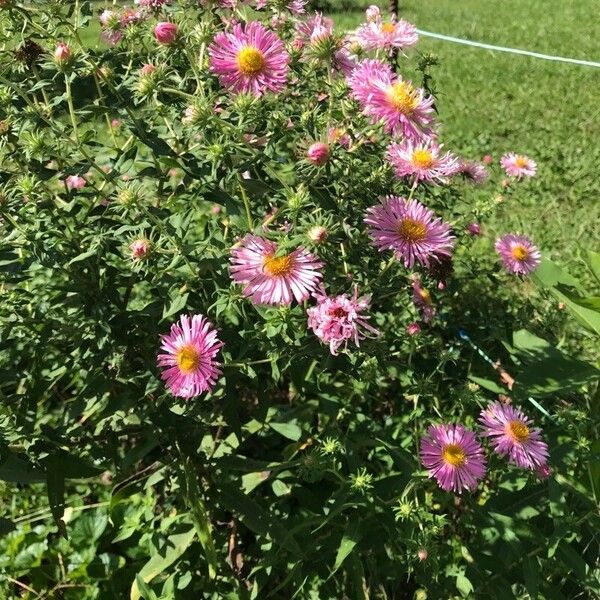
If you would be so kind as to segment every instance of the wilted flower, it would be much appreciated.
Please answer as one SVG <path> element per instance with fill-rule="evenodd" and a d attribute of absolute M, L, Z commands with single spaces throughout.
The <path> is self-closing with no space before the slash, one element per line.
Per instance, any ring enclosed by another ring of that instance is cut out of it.
<path fill-rule="evenodd" d="M 422 287 L 419 278 L 415 276 L 412 283 L 413 291 L 413 302 L 421 314 L 422 319 L 425 323 L 429 322 L 434 318 L 436 311 L 431 295 L 428 290 Z"/>
<path fill-rule="evenodd" d="M 280 92 L 286 84 L 289 56 L 277 34 L 267 30 L 260 22 L 250 22 L 245 25 L 236 24 L 231 32 L 221 32 L 217 34 L 209 49 L 211 71 L 217 74 L 222 85 L 236 92 L 249 92 L 259 96 L 267 92 Z"/>
<path fill-rule="evenodd" d="M 159 22 L 154 29 L 154 36 L 157 41 L 161 44 L 166 45 L 171 45 L 177 40 L 178 34 L 178 29 L 177 25 L 171 22 Z"/>
<path fill-rule="evenodd" d="M 450 225 L 444 222 L 417 200 L 408 201 L 401 197 L 389 196 L 379 204 L 368 209 L 365 219 L 373 245 L 381 251 L 388 249 L 393 250 L 397 259 L 402 261 L 406 267 L 412 267 L 416 262 L 424 266 L 429 266 L 431 260 L 439 260 L 439 256 L 450 256 L 454 243 L 454 239 L 450 232 Z"/>
<path fill-rule="evenodd" d="M 78 190 L 83 188 L 86 184 L 86 180 L 82 177 L 78 175 L 71 175 L 67 176 L 65 180 L 67 188 L 70 190 Z"/>
<path fill-rule="evenodd" d="M 315 290 L 322 276 L 320 269 L 324 266 L 317 257 L 303 248 L 298 248 L 290 253 L 277 255 L 278 247 L 276 243 L 249 233 L 232 252 L 231 263 L 231 274 L 233 281 L 244 286 L 243 293 L 256 304 L 290 305 L 294 299 L 298 302 L 306 300 Z"/>
<path fill-rule="evenodd" d="M 531 177 L 535 176 L 537 168 L 536 162 L 526 156 L 513 153 L 508 153 L 503 155 L 500 162 L 507 175 L 517 178 L 527 177 Z"/>
<path fill-rule="evenodd" d="M 442 424 L 429 426 L 425 436 L 421 439 L 420 450 L 420 456 L 424 466 L 429 472 L 429 476 L 435 478 L 442 489 L 461 493 L 463 489 L 473 490 L 477 487 L 478 481 L 484 477 L 486 469 L 486 462 L 481 445 L 477 440 L 474 433 L 461 425 Z"/>
<path fill-rule="evenodd" d="M 534 271 L 539 265 L 541 261 L 541 254 L 539 250 L 527 237 L 514 234 L 506 234 L 496 241 L 495 248 L 499 255 L 506 269 L 515 274 L 521 274 L 526 275 Z"/>
<path fill-rule="evenodd" d="M 541 429 L 532 427 L 532 421 L 518 408 L 498 402 L 493 402 L 488 405 L 486 409 L 482 411 L 479 420 L 484 429 L 483 435 L 488 437 L 496 453 L 502 456 L 507 456 L 509 462 L 522 468 L 531 469 L 544 468 L 547 462 L 548 454 L 547 444 L 541 439 Z"/>
<path fill-rule="evenodd" d="M 215 358 L 223 344 L 217 337 L 217 333 L 210 322 L 202 315 L 182 315 L 179 322 L 172 325 L 169 335 L 161 335 L 161 348 L 164 352 L 157 356 L 158 367 L 165 367 L 161 374 L 162 378 L 167 386 L 176 397 L 190 398 L 213 389 L 221 372 Z"/>
<path fill-rule="evenodd" d="M 485 182 L 489 177 L 489 171 L 484 165 L 475 161 L 462 160 L 458 165 L 457 172 L 463 175 L 467 179 L 475 184 L 479 185 Z"/>

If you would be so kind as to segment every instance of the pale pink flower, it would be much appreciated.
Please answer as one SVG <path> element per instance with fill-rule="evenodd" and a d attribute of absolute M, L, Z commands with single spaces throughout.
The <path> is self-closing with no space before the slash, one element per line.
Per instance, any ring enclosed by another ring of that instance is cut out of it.
<path fill-rule="evenodd" d="M 419 310 L 422 318 L 425 323 L 429 322 L 434 318 L 436 311 L 430 292 L 421 286 L 421 283 L 419 278 L 415 276 L 412 283 L 413 291 L 413 302 L 418 310 Z"/>
<path fill-rule="evenodd" d="M 418 41 L 418 34 L 415 26 L 403 19 L 384 22 L 380 18 L 360 26 L 356 33 L 356 38 L 360 45 L 369 50 L 385 49 L 389 50 L 395 48 L 402 49 L 416 45 Z"/>
<path fill-rule="evenodd" d="M 363 314 L 370 306 L 370 296 L 358 297 L 358 291 L 355 286 L 353 297 L 349 297 L 345 294 L 332 297 L 327 296 L 323 289 L 317 296 L 317 305 L 308 309 L 308 325 L 319 339 L 325 343 L 329 344 L 331 354 L 337 355 L 340 346 L 347 347 L 347 342 L 352 339 L 358 347 L 361 339 L 365 338 L 368 333 L 375 336 L 379 335 L 379 331 L 368 323 L 369 316 Z"/>
<path fill-rule="evenodd" d="M 389 64 L 375 59 L 365 59 L 359 63 L 347 78 L 348 85 L 354 98 L 363 104 L 367 101 L 372 92 L 373 86 L 376 82 L 380 82 L 384 84 L 391 84 L 394 76 Z"/>
<path fill-rule="evenodd" d="M 306 156 L 308 160 L 314 165 L 321 166 L 327 163 L 329 159 L 330 155 L 330 150 L 329 145 L 323 142 L 315 142 L 309 146 Z"/>
<path fill-rule="evenodd" d="M 507 175 L 517 178 L 536 176 L 537 166 L 536 162 L 526 156 L 513 153 L 508 153 L 503 155 L 500 162 Z"/>
<path fill-rule="evenodd" d="M 63 42 L 59 42 L 56 47 L 54 51 L 54 59 L 57 64 L 62 66 L 66 64 L 71 60 L 72 56 L 71 50 L 68 44 Z"/>
<path fill-rule="evenodd" d="M 150 253 L 151 245 L 150 241 L 144 238 L 140 238 L 133 241 L 129 246 L 131 253 L 131 258 L 134 260 L 140 260 L 146 258 Z"/>
<path fill-rule="evenodd" d="M 202 315 L 182 315 L 179 322 L 172 325 L 169 335 L 161 335 L 161 348 L 164 352 L 158 355 L 157 362 L 159 367 L 165 367 L 161 374 L 162 378 L 167 386 L 176 397 L 191 398 L 213 389 L 221 372 L 215 358 L 223 344 L 217 337 L 217 333 L 210 322 Z"/>
<path fill-rule="evenodd" d="M 170 45 L 174 43 L 177 39 L 178 35 L 178 29 L 177 25 L 171 22 L 159 22 L 154 29 L 154 36 L 157 41 L 161 44 L 166 45 Z"/>
<path fill-rule="evenodd" d="M 323 34 L 323 32 L 333 33 L 333 20 L 328 17 L 324 17 L 321 13 L 317 12 L 300 22 L 296 26 L 295 46 L 300 49 L 306 44 L 310 42 L 316 32 Z"/>
<path fill-rule="evenodd" d="M 506 234 L 496 241 L 495 248 L 499 255 L 505 268 L 512 273 L 526 275 L 534 271 L 539 265 L 541 261 L 541 254 L 538 248 L 532 243 L 530 239 L 524 236 L 513 234 Z"/>
<path fill-rule="evenodd" d="M 157 68 L 156 66 L 150 63 L 145 63 L 140 69 L 140 74 L 144 76 L 148 76 L 151 75 L 156 72 Z"/>
<path fill-rule="evenodd" d="M 352 141 L 350 136 L 345 129 L 340 128 L 336 127 L 330 127 L 328 130 L 328 134 L 327 139 L 330 144 L 338 144 L 347 150 L 350 146 Z"/>
<path fill-rule="evenodd" d="M 547 464 L 548 452 L 548 447 L 541 437 L 541 429 L 532 427 L 532 421 L 518 408 L 498 402 L 493 402 L 488 405 L 486 409 L 482 411 L 479 420 L 484 429 L 483 435 L 488 437 L 496 453 L 507 457 L 510 463 L 526 469 L 534 469 L 543 467 Z"/>
<path fill-rule="evenodd" d="M 489 177 L 489 172 L 485 165 L 475 161 L 463 160 L 458 164 L 458 173 L 462 175 L 467 179 L 477 185 L 483 184 Z"/>
<path fill-rule="evenodd" d="M 365 219 L 373 245 L 381 251 L 386 250 L 393 250 L 397 259 L 402 261 L 405 266 L 412 268 L 415 263 L 428 267 L 431 261 L 439 261 L 440 257 L 451 255 L 454 244 L 454 238 L 451 234 L 450 225 L 444 222 L 417 200 L 408 201 L 402 197 L 392 196 L 387 196 L 381 203 L 368 209 Z"/>
<path fill-rule="evenodd" d="M 420 561 L 424 561 L 427 560 L 428 556 L 428 552 L 427 549 L 423 548 L 420 548 L 417 553 L 417 555 Z"/>
<path fill-rule="evenodd" d="M 381 12 L 379 7 L 375 5 L 370 5 L 365 12 L 366 22 L 378 22 L 381 18 Z"/>
<path fill-rule="evenodd" d="M 217 34 L 209 49 L 211 71 L 217 74 L 222 85 L 236 92 L 245 92 L 259 96 L 267 92 L 279 92 L 284 88 L 287 79 L 289 56 L 277 34 L 268 30 L 259 22 L 250 22 L 245 25 L 236 24 L 231 32 L 222 32 Z"/>
<path fill-rule="evenodd" d="M 322 276 L 321 270 L 323 265 L 316 256 L 301 247 L 287 254 L 278 254 L 278 245 L 274 242 L 248 233 L 236 248 L 232 249 L 231 266 L 231 274 L 233 281 L 244 286 L 243 293 L 256 304 L 289 305 L 295 299 L 298 303 L 306 300 L 315 291 Z"/>
<path fill-rule="evenodd" d="M 476 223 L 472 223 L 468 225 L 466 229 L 467 233 L 468 233 L 473 236 L 477 236 L 481 234 L 481 228 L 480 224 Z"/>
<path fill-rule="evenodd" d="M 387 154 L 389 162 L 393 165 L 396 175 L 401 178 L 406 177 L 413 177 L 415 181 L 444 182 L 457 173 L 459 166 L 458 158 L 449 152 L 441 153 L 442 146 L 437 144 L 435 140 L 428 139 L 421 142 L 416 142 L 409 140 L 399 143 L 394 142 L 389 146 Z"/>
<path fill-rule="evenodd" d="M 493 160 L 493 157 L 490 155 L 488 154 L 483 156 L 482 162 L 486 165 L 488 165 L 492 164 Z"/>
<path fill-rule="evenodd" d="M 315 225 L 310 228 L 307 233 L 307 238 L 315 244 L 321 244 L 325 242 L 328 236 L 328 230 L 324 227 L 319 225 Z"/>
<path fill-rule="evenodd" d="M 474 433 L 461 425 L 442 424 L 430 426 L 420 444 L 420 457 L 423 464 L 428 471 L 430 477 L 435 477 L 440 487 L 446 491 L 452 491 L 460 493 L 465 489 L 472 491 L 477 487 L 479 480 L 483 479 L 486 471 L 486 463 L 482 447 L 475 437 Z"/>

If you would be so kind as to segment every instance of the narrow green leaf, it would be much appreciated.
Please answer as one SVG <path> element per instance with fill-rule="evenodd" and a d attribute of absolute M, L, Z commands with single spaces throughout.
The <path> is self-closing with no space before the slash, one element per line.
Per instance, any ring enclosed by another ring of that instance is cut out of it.
<path fill-rule="evenodd" d="M 65 478 L 62 461 L 57 457 L 50 457 L 45 461 L 46 471 L 47 494 L 52 515 L 60 533 L 63 537 L 67 538 L 67 533 L 65 524 L 63 520 L 64 510 Z"/>
<path fill-rule="evenodd" d="M 360 525 L 360 521 L 356 520 L 352 520 L 348 525 L 342 537 L 337 553 L 332 574 L 336 572 L 360 540 L 362 538 L 362 534 L 359 529 Z"/>
<path fill-rule="evenodd" d="M 151 589 L 148 585 L 138 573 L 136 576 L 136 584 L 140 592 L 141 596 L 145 600 L 158 600 L 156 595 Z"/>
<path fill-rule="evenodd" d="M 302 435 L 302 431 L 300 427 L 292 423 L 278 423 L 272 422 L 268 424 L 272 429 L 284 437 L 293 441 L 298 441 Z"/>
<path fill-rule="evenodd" d="M 586 253 L 587 255 L 587 263 L 590 269 L 600 284 L 600 253 L 595 252 L 588 249 Z"/>

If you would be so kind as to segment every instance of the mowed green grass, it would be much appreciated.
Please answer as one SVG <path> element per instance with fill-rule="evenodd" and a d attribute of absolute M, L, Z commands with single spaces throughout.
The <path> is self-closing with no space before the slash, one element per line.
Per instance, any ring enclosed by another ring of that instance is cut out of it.
<path fill-rule="evenodd" d="M 548 256 L 579 271 L 582 267 L 577 258 L 580 247 L 597 248 L 600 242 L 600 68 L 572 65 L 468 47 L 422 36 L 418 51 L 436 53 L 440 64 L 433 69 L 442 128 L 441 137 L 447 148 L 477 159 L 489 153 L 497 161 L 504 152 L 515 151 L 529 155 L 538 162 L 538 177 L 520 185 L 488 222 L 491 232 L 516 231 L 531 234 Z M 416 24 L 419 29 L 504 46 L 575 58 L 600 61 L 600 24 L 597 0 L 501 0 L 401 0 L 401 16 Z M 337 27 L 352 30 L 362 19 L 361 13 L 336 16 Z M 483 194 L 498 192 L 487 187 L 485 192 L 473 190 L 473 202 Z"/>

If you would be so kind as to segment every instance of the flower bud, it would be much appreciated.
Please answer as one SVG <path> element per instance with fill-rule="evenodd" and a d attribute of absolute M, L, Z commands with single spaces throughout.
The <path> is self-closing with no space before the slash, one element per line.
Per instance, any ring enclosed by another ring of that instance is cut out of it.
<path fill-rule="evenodd" d="M 315 225 L 308 230 L 307 235 L 312 242 L 316 244 L 321 244 L 327 240 L 328 234 L 328 230 L 324 227 L 319 225 Z"/>
<path fill-rule="evenodd" d="M 65 178 L 65 182 L 68 190 L 78 190 L 83 188 L 86 184 L 86 180 L 82 177 L 78 175 L 71 175 Z"/>
<path fill-rule="evenodd" d="M 169 22 L 159 22 L 154 29 L 154 36 L 157 41 L 161 44 L 165 45 L 169 45 L 173 44 L 176 40 L 178 35 L 178 28 L 176 24 Z"/>
<path fill-rule="evenodd" d="M 132 260 L 140 260 L 145 258 L 149 256 L 151 249 L 151 245 L 150 241 L 144 238 L 140 238 L 133 241 L 129 246 L 131 252 L 131 256 Z"/>
<path fill-rule="evenodd" d="M 476 223 L 472 223 L 467 226 L 466 231 L 471 235 L 476 236 L 481 234 L 481 228 L 480 224 Z"/>
<path fill-rule="evenodd" d="M 320 166 L 324 165 L 329 160 L 330 154 L 330 150 L 329 145 L 323 142 L 315 142 L 308 148 L 307 155 L 308 160 L 315 165 Z"/>
<path fill-rule="evenodd" d="M 140 69 L 140 75 L 145 76 L 149 76 L 156 72 L 157 68 L 156 66 L 150 63 L 145 63 Z"/>
<path fill-rule="evenodd" d="M 493 158 L 492 156 L 488 154 L 489 155 L 485 155 L 482 160 L 484 164 L 488 165 L 492 163 L 493 162 Z"/>
<path fill-rule="evenodd" d="M 411 323 L 407 326 L 406 331 L 407 335 L 412 336 L 418 335 L 421 331 L 421 328 L 419 324 L 415 322 L 414 322 L 412 323 Z"/>
<path fill-rule="evenodd" d="M 428 551 L 424 548 L 420 548 L 417 553 L 417 555 L 420 561 L 425 561 L 428 557 Z"/>
<path fill-rule="evenodd" d="M 374 5 L 370 5 L 365 12 L 367 22 L 375 22 L 381 19 L 381 12 L 378 6 Z"/>
<path fill-rule="evenodd" d="M 54 59 L 57 64 L 61 67 L 67 66 L 72 58 L 72 53 L 70 48 L 67 44 L 63 42 L 59 42 L 56 47 L 54 53 Z"/>

